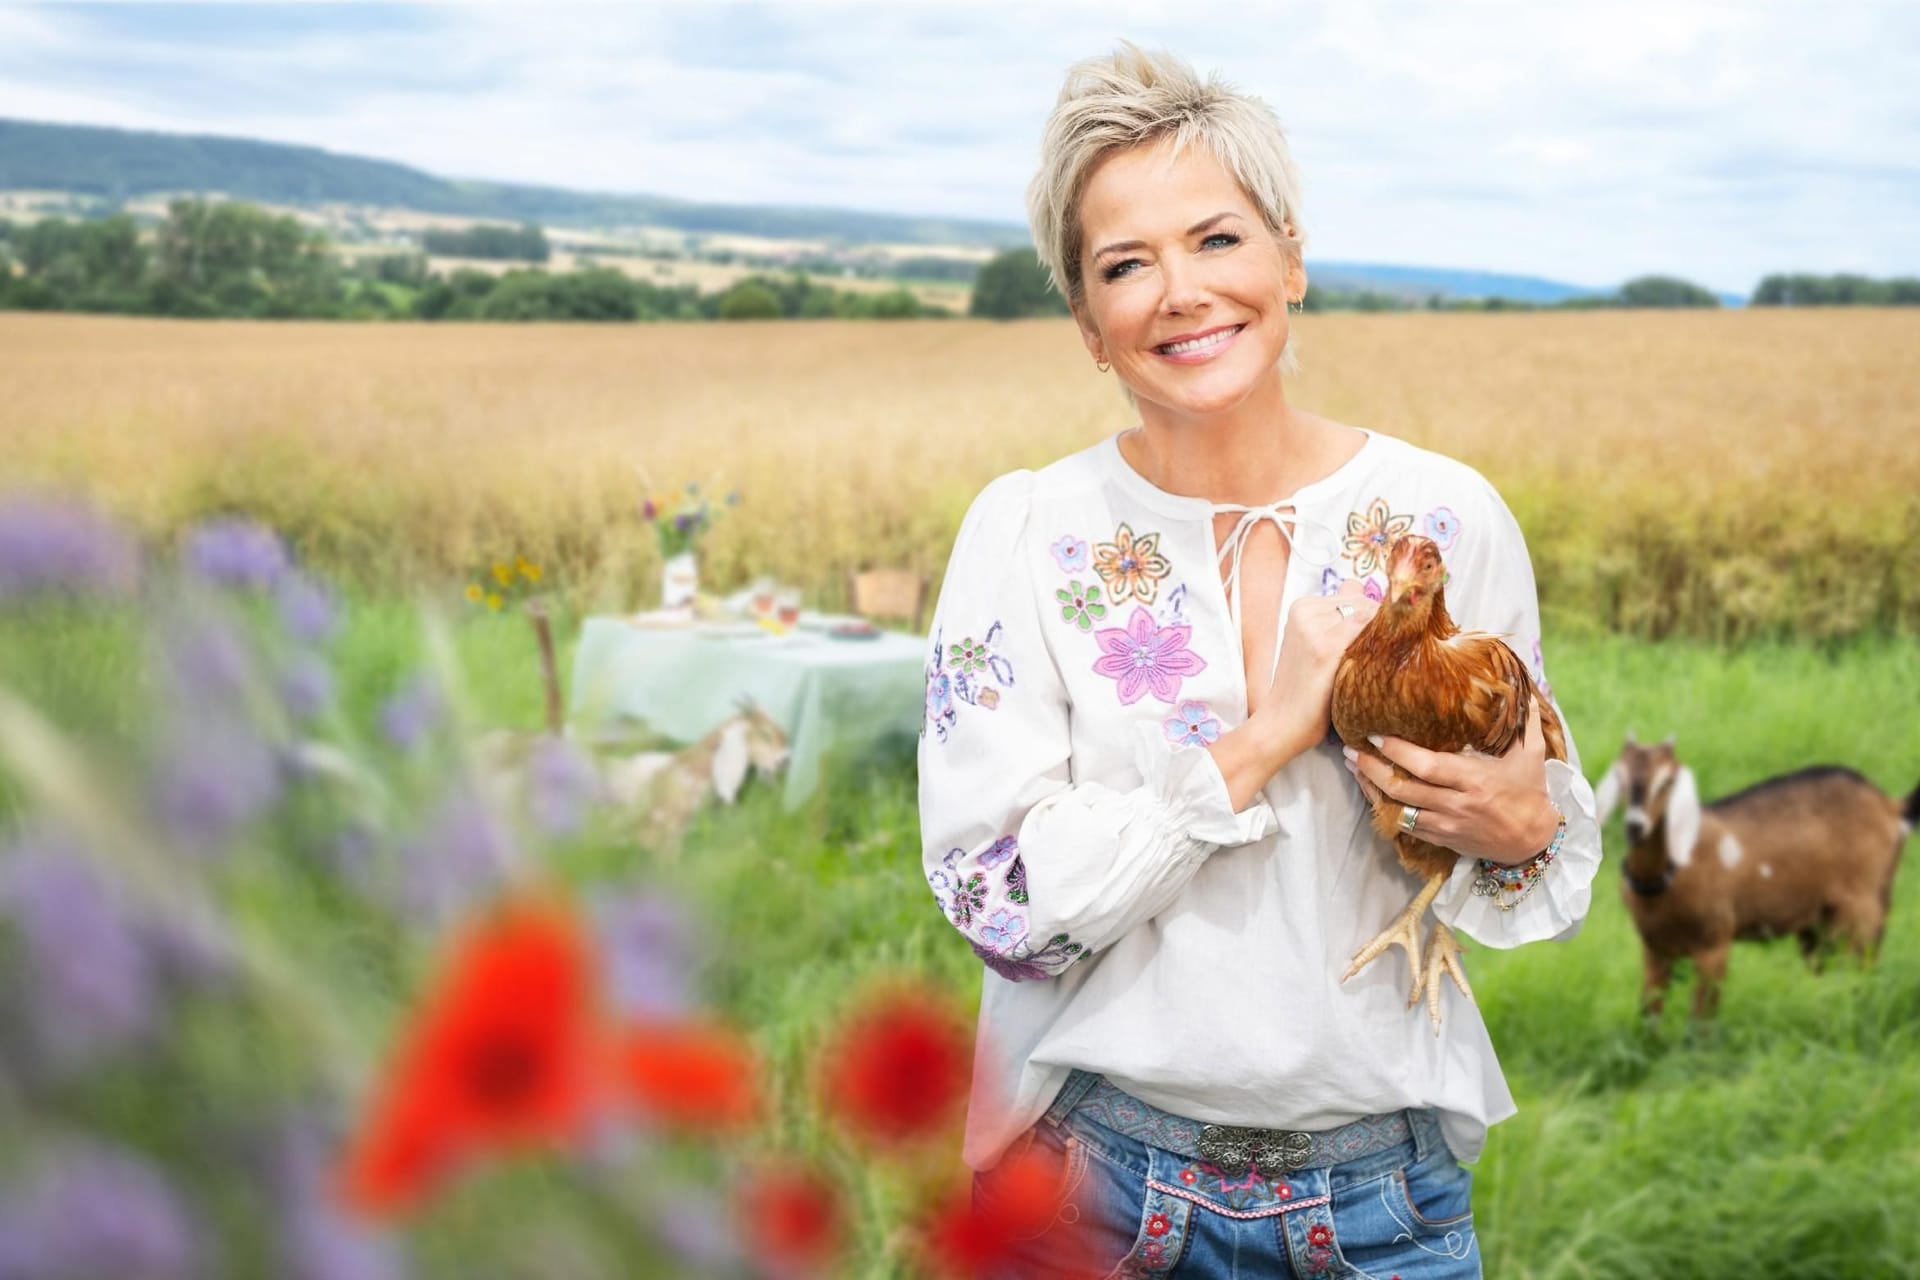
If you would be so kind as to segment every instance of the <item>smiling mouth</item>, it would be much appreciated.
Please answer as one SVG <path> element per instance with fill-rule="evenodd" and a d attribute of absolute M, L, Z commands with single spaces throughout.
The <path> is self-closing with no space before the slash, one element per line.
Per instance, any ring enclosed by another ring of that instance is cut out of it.
<path fill-rule="evenodd" d="M 1242 323 L 1222 328 L 1187 340 L 1157 345 L 1154 349 L 1159 355 L 1175 357 L 1208 354 L 1230 343 L 1246 325 Z"/>

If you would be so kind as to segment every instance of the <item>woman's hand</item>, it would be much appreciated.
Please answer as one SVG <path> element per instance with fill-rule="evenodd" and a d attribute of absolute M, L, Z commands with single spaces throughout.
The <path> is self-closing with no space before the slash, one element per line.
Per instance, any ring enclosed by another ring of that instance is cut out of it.
<path fill-rule="evenodd" d="M 1549 844 L 1560 821 L 1548 797 L 1545 776 L 1546 750 L 1537 701 L 1531 710 L 1526 735 L 1504 756 L 1429 751 L 1397 737 L 1381 737 L 1374 742 L 1386 760 L 1347 749 L 1348 766 L 1358 779 L 1370 803 L 1378 804 L 1380 797 L 1419 809 L 1414 835 L 1465 855 L 1507 865 L 1525 862 Z M 1413 776 L 1395 781 L 1388 760 Z"/>
<path fill-rule="evenodd" d="M 1300 598 L 1290 607 L 1282 634 L 1277 668 L 1269 694 L 1246 723 L 1224 734 L 1208 747 L 1220 768 L 1236 813 L 1244 808 L 1287 762 L 1324 740 L 1330 731 L 1330 707 L 1334 674 L 1347 647 L 1379 609 L 1379 603 L 1366 597 L 1359 581 L 1349 579 L 1335 596 Z"/>
<path fill-rule="evenodd" d="M 1346 649 L 1379 610 L 1379 603 L 1367 597 L 1359 580 L 1348 579 L 1336 595 L 1298 598 L 1288 612 L 1276 671 L 1270 691 L 1253 720 L 1262 721 L 1283 754 L 1273 766 L 1276 771 L 1289 760 L 1322 742 L 1330 731 L 1331 697 L 1335 673 Z"/>

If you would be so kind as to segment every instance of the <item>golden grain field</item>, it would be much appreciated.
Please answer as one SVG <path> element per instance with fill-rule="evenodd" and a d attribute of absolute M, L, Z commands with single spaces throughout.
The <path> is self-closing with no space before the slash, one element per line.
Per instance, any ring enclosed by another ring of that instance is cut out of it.
<path fill-rule="evenodd" d="M 900 562 L 938 575 L 965 504 L 996 473 L 1046 462 L 1133 421 L 1112 381 L 1095 373 L 1068 321 L 485 326 L 191 322 L 12 314 L 0 316 L 0 482 L 83 488 L 160 536 L 211 510 L 246 510 L 281 527 L 315 562 L 371 583 L 448 579 L 508 550 L 540 557 L 591 607 L 631 606 L 649 597 L 654 550 L 635 509 L 641 497 L 693 479 L 743 492 L 743 504 L 711 539 L 705 574 L 723 588 L 754 566 L 811 587 L 819 604 L 834 605 L 846 568 Z M 1920 313 L 1830 310 L 1655 313 L 1309 315 L 1298 320 L 1304 367 L 1291 392 L 1301 406 L 1446 451 L 1479 467 L 1502 489 L 1527 530 L 1550 624 L 1740 639 L 1779 631 L 1818 637 L 1920 627 Z"/>

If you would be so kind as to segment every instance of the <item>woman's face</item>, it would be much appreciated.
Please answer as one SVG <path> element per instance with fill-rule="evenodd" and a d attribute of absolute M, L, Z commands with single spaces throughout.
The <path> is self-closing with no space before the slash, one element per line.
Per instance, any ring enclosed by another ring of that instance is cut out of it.
<path fill-rule="evenodd" d="M 1172 157 L 1170 139 L 1114 154 L 1099 163 L 1088 182 L 1081 203 L 1083 297 L 1075 313 L 1089 352 L 1108 362 L 1139 399 L 1185 414 L 1210 414 L 1234 408 L 1275 371 L 1289 332 L 1287 304 L 1305 295 L 1305 270 L 1291 261 L 1235 178 L 1204 146 L 1190 145 Z"/>

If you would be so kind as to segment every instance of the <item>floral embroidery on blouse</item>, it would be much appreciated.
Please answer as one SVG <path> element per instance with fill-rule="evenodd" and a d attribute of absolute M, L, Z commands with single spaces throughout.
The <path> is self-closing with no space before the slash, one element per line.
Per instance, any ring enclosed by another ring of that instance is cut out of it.
<path fill-rule="evenodd" d="M 1061 607 L 1061 617 L 1083 632 L 1091 631 L 1095 622 L 1104 619 L 1109 611 L 1102 601 L 1098 583 L 1084 584 L 1075 579 L 1067 588 L 1056 589 L 1055 596 Z"/>
<path fill-rule="evenodd" d="M 1327 568 L 1322 573 L 1320 593 L 1323 597 L 1337 594 L 1345 581 L 1354 580 L 1362 581 L 1363 594 L 1372 601 L 1380 602 L 1384 600 L 1384 588 L 1376 579 L 1370 576 L 1364 579 L 1344 579 L 1337 569 Z"/>
<path fill-rule="evenodd" d="M 1002 908 L 992 912 L 986 921 L 979 929 L 979 942 L 995 953 L 1007 953 L 1027 934 L 1026 920 L 1009 908 Z"/>
<path fill-rule="evenodd" d="M 939 741 L 944 743 L 956 719 L 951 678 L 943 669 L 943 649 L 937 628 L 933 639 L 932 656 L 926 668 L 926 688 L 925 693 L 926 715 L 920 734 L 923 738 L 929 725 L 936 731 Z"/>
<path fill-rule="evenodd" d="M 1015 836 L 1002 836 L 979 855 L 978 866 L 987 869 L 1008 863 L 1000 886 L 982 870 L 975 870 L 962 881 L 957 864 L 968 852 L 962 848 L 951 849 L 942 859 L 941 867 L 926 878 L 944 914 L 965 936 L 975 954 L 997 973 L 1013 982 L 1049 978 L 1093 953 L 1062 932 L 1037 951 L 1032 949 L 1027 918 L 1016 908 L 1029 905 L 1025 870 Z"/>
<path fill-rule="evenodd" d="M 1188 593 L 1188 587 L 1184 582 L 1171 589 L 1166 599 L 1155 609 L 1156 620 L 1164 627 L 1183 625 L 1188 625 L 1189 621 L 1185 613 L 1184 608 Z"/>
<path fill-rule="evenodd" d="M 1125 627 L 1099 630 L 1095 636 L 1104 654 L 1092 664 L 1095 673 L 1115 679 L 1120 703 L 1131 706 L 1149 691 L 1161 702 L 1176 703 L 1183 678 L 1206 669 L 1205 660 L 1187 646 L 1192 632 L 1189 626 L 1161 627 L 1147 608 L 1136 606 Z"/>
<path fill-rule="evenodd" d="M 1071 534 L 1064 534 L 1048 547 L 1061 572 L 1076 573 L 1086 570 L 1089 562 L 1089 544 Z"/>
<path fill-rule="evenodd" d="M 1436 545 L 1443 552 L 1451 548 L 1460 530 L 1460 519 L 1449 506 L 1439 506 L 1425 514 L 1423 524 L 1425 533 Z"/>
<path fill-rule="evenodd" d="M 1023 859 L 1016 855 L 1006 875 L 1009 901 L 1026 906 L 1029 902 L 1026 876 Z"/>
<path fill-rule="evenodd" d="M 1545 675 L 1541 641 L 1537 636 L 1532 643 L 1532 675 L 1542 697 L 1552 701 L 1553 696 L 1550 684 Z"/>
<path fill-rule="evenodd" d="M 1364 512 L 1349 513 L 1342 554 L 1353 560 L 1355 576 L 1363 576 L 1384 565 L 1386 551 L 1392 542 L 1413 530 L 1414 517 L 1410 514 L 1392 515 L 1386 499 L 1382 497 L 1374 500 Z"/>
<path fill-rule="evenodd" d="M 1117 605 L 1131 597 L 1146 605 L 1154 604 L 1159 582 L 1171 572 L 1171 564 L 1158 550 L 1159 533 L 1135 535 L 1126 523 L 1118 525 L 1113 541 L 1099 544 L 1093 550 L 1094 568 L 1107 587 L 1110 599 Z"/>
<path fill-rule="evenodd" d="M 1206 703 L 1198 701 L 1186 701 L 1181 703 L 1173 715 L 1163 721 L 1163 730 L 1168 740 L 1178 745 L 1203 747 L 1219 739 L 1222 724 L 1211 712 Z"/>

